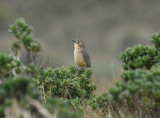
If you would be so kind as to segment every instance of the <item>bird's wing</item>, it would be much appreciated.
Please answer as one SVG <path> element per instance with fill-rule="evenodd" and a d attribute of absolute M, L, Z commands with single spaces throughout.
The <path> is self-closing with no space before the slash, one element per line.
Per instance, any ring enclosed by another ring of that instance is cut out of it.
<path fill-rule="evenodd" d="M 86 52 L 88 51 L 82 50 L 82 53 L 84 58 L 87 63 L 87 67 L 91 67 L 91 62 L 89 54 Z"/>

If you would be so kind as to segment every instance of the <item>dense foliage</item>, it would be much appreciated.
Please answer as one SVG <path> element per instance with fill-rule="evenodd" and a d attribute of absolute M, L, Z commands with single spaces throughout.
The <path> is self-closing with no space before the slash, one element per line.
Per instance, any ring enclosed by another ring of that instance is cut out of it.
<path fill-rule="evenodd" d="M 27 65 L 31 63 L 37 64 L 36 63 L 38 54 L 40 53 L 41 49 L 42 48 L 40 43 L 39 42 L 39 41 L 34 38 L 32 33 L 33 29 L 30 25 L 27 24 L 23 18 L 20 18 L 16 20 L 15 23 L 10 25 L 9 28 L 9 32 L 13 34 L 17 39 L 17 41 L 16 41 L 12 44 L 11 49 L 15 55 L 15 56 L 19 58 L 21 57 L 21 59 L 25 65 Z M 25 54 L 24 52 L 23 57 L 20 56 L 20 50 L 23 49 L 25 50 Z"/>
<path fill-rule="evenodd" d="M 0 78 L 1 80 L 8 77 L 12 77 L 16 74 L 18 74 L 22 72 L 22 63 L 19 59 L 18 61 L 16 58 L 15 59 L 13 55 L 8 55 L 4 53 L 0 52 Z"/>
<path fill-rule="evenodd" d="M 150 69 L 152 65 L 159 62 L 160 58 L 159 53 L 160 55 L 160 53 L 155 47 L 151 46 L 144 46 L 140 44 L 141 45 L 134 46 L 136 47 L 126 49 L 124 53 L 121 53 L 121 57 L 123 64 L 123 69 L 128 70 L 128 69 L 132 69 L 143 68 Z"/>
<path fill-rule="evenodd" d="M 157 64 L 155 63 L 159 63 L 160 59 L 160 34 L 158 33 L 153 33 L 152 36 L 152 44 L 153 42 L 154 46 L 145 46 L 140 44 L 131 48 L 126 49 L 122 54 L 121 52 L 121 56 L 120 56 L 123 63 L 123 68 L 124 70 L 133 69 L 143 68 L 150 69 L 152 65 Z"/>
<path fill-rule="evenodd" d="M 88 109 L 91 109 L 102 117 L 108 114 L 114 117 L 128 117 L 132 116 L 133 118 L 137 117 L 139 118 L 143 117 L 152 118 L 152 117 L 156 118 L 160 117 L 160 113 L 158 112 L 160 109 L 160 43 L 160 33 L 153 33 L 152 40 L 153 46 L 145 46 L 140 44 L 135 46 L 131 48 L 126 49 L 120 56 L 123 64 L 124 71 L 121 72 L 121 76 L 122 80 L 116 82 L 114 87 L 111 88 L 106 92 L 98 96 L 94 95 L 93 93 L 97 86 L 93 83 L 91 78 L 92 72 L 91 68 L 83 69 L 85 68 L 80 68 L 76 69 L 74 65 L 70 65 L 69 69 L 68 67 L 54 68 L 44 68 L 44 66 L 40 67 L 37 66 L 37 58 L 42 48 L 39 42 L 33 38 L 32 32 L 33 28 L 26 23 L 23 18 L 19 18 L 15 23 L 10 25 L 10 32 L 18 39 L 12 44 L 11 48 L 12 54 L 6 54 L 0 51 L 0 117 L 35 117 L 42 118 L 44 117 L 49 118 L 53 117 L 68 118 L 75 118 L 84 117 Z M 20 56 L 23 54 L 24 56 Z"/>
<path fill-rule="evenodd" d="M 19 40 L 15 42 L 14 42 L 12 46 L 11 45 L 11 49 L 15 51 L 20 49 L 21 45 L 20 47 L 20 43 L 22 43 L 24 47 L 27 51 L 30 51 L 38 53 L 41 51 L 41 47 L 40 43 L 36 40 L 34 39 L 32 34 L 33 28 L 25 22 L 23 18 L 21 18 L 17 20 L 16 21 L 15 23 L 10 25 L 10 29 L 8 30 Z"/>
<path fill-rule="evenodd" d="M 39 103 L 43 103 L 42 101 L 42 97 L 39 90 L 35 86 L 33 80 L 32 82 L 32 78 L 24 77 L 19 77 L 17 78 L 13 78 L 6 81 L 1 84 L 0 89 L 0 117 L 4 117 L 4 115 L 10 117 L 18 117 L 22 116 L 25 117 L 26 115 L 32 117 L 37 117 L 41 118 L 45 117 L 49 118 L 54 116 L 51 115 L 54 114 L 58 117 L 62 117 L 63 118 L 65 117 L 76 118 L 80 117 L 80 114 L 77 114 L 70 111 L 68 109 L 67 103 L 66 103 L 61 100 L 60 100 L 53 98 L 48 99 L 48 102 L 43 106 Z M 27 113 L 27 110 L 29 110 L 32 112 L 28 113 Z M 46 110 L 46 113 L 43 113 L 42 110 L 45 112 Z M 56 110 L 56 114 L 55 112 Z"/>
<path fill-rule="evenodd" d="M 134 48 L 129 48 L 124 51 L 124 53 L 121 53 L 121 58 L 123 63 L 123 67 L 124 71 L 121 74 L 121 76 L 122 80 L 115 83 L 116 86 L 109 89 L 108 93 L 106 93 L 105 99 L 104 96 L 105 95 L 101 95 L 97 98 L 96 99 L 94 103 L 98 103 L 99 98 L 103 98 L 106 100 L 104 102 L 103 99 L 102 99 L 100 104 L 97 105 L 103 104 L 108 105 L 112 103 L 113 110 L 116 116 L 120 117 L 121 112 L 125 113 L 126 116 L 132 114 L 133 117 L 156 117 L 156 118 L 160 117 L 159 111 L 160 109 L 160 64 L 159 66 L 160 58 L 160 52 L 159 48 L 160 38 L 160 34 L 155 32 L 152 36 L 152 41 L 154 44 L 154 46 L 147 46 L 139 45 L 132 47 Z"/>
<path fill-rule="evenodd" d="M 49 68 L 45 70 L 43 69 L 42 68 L 36 78 L 36 81 L 39 86 L 39 88 L 43 88 L 44 86 L 44 92 L 48 94 L 46 95 L 50 95 L 56 97 L 61 97 L 65 99 L 65 98 L 72 99 L 77 97 L 82 98 L 89 98 L 93 96 L 92 94 L 93 92 L 96 88 L 95 84 L 92 82 L 91 77 L 90 79 L 92 73 L 91 69 L 87 69 L 85 73 L 85 70 L 82 68 L 81 67 L 78 71 L 72 64 L 68 70 L 66 67 L 65 67 L 54 69 Z"/>
<path fill-rule="evenodd" d="M 35 78 L 33 77 L 38 77 L 38 72 L 41 72 L 46 70 L 40 69 L 36 66 L 37 62 L 37 58 L 41 50 L 41 46 L 39 42 L 33 38 L 32 31 L 32 27 L 27 24 L 22 17 L 15 22 L 15 23 L 10 25 L 10 30 L 9 30 L 17 39 L 18 40 L 12 43 L 11 49 L 12 53 L 11 54 L 7 54 L 0 52 L 0 117 L 15 117 L 44 118 L 58 117 L 63 118 L 79 118 L 81 115 L 81 113 L 76 113 L 70 110 L 69 103 L 60 98 L 58 99 L 51 96 L 46 98 L 47 102 L 46 103 L 43 99 L 43 94 L 41 94 L 41 88 L 39 88 L 35 82 Z M 47 82 L 47 81 L 49 79 L 44 80 Z M 62 77 L 65 75 L 61 75 Z"/>

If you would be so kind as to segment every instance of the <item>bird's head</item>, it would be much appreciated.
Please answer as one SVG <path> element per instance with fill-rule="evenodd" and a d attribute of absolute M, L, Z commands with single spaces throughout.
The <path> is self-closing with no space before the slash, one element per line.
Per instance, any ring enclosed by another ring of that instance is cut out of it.
<path fill-rule="evenodd" d="M 83 41 L 77 40 L 72 40 L 74 43 L 74 48 L 77 49 L 85 48 L 84 45 Z"/>

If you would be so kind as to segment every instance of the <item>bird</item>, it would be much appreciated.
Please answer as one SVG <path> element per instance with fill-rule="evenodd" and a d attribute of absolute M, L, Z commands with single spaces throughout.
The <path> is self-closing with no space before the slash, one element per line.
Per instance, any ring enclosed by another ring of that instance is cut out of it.
<path fill-rule="evenodd" d="M 89 55 L 85 49 L 84 42 L 80 40 L 72 40 L 74 43 L 74 60 L 76 65 L 80 67 L 87 67 L 85 68 L 91 67 L 91 60 Z"/>

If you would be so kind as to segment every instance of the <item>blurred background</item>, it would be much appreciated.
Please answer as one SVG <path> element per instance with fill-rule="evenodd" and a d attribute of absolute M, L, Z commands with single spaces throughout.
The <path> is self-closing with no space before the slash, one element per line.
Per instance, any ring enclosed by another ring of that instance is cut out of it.
<path fill-rule="evenodd" d="M 17 18 L 22 17 L 34 28 L 34 37 L 40 41 L 42 45 L 43 50 L 41 54 L 42 59 L 46 60 L 49 56 L 49 61 L 48 66 L 55 68 L 58 67 L 65 66 L 69 67 L 70 64 L 74 64 L 73 53 L 74 49 L 72 40 L 77 39 L 81 40 L 85 42 L 86 49 L 89 53 L 92 61 L 93 75 L 97 83 L 103 83 L 103 81 L 112 81 L 119 78 L 119 74 L 121 71 L 121 61 L 119 57 L 121 52 L 128 48 L 140 43 L 146 45 L 151 45 L 150 40 L 151 34 L 154 32 L 159 32 L 160 26 L 160 1 L 158 0 L 150 1 L 152 0 L 0 0 L 0 51 L 9 53 L 9 48 L 11 44 L 15 39 L 8 31 L 9 24 L 13 23 Z"/>

